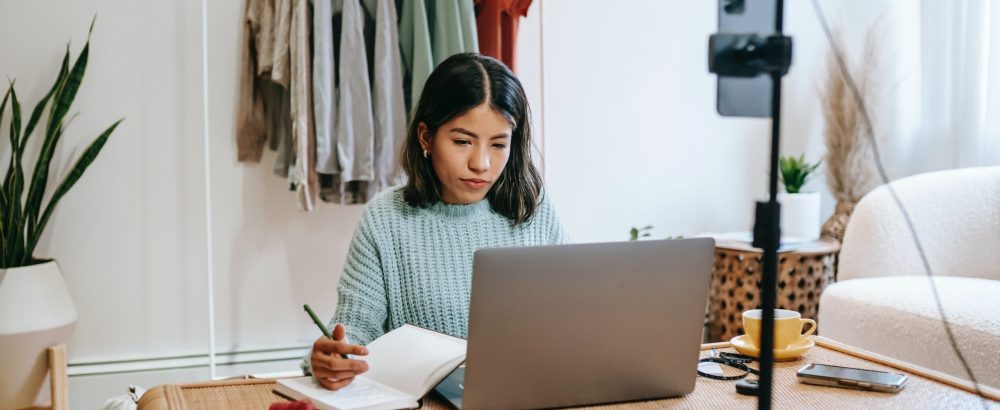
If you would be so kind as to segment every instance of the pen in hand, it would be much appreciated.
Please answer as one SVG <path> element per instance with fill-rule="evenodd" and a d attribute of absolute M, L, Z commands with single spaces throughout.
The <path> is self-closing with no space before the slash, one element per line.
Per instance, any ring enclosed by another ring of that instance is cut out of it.
<path fill-rule="evenodd" d="M 309 315 L 314 322 L 320 329 L 325 337 L 335 340 L 331 332 L 323 323 L 311 308 L 308 304 L 304 304 L 304 309 Z M 341 354 L 340 356 L 345 359 L 350 359 L 349 355 Z"/>

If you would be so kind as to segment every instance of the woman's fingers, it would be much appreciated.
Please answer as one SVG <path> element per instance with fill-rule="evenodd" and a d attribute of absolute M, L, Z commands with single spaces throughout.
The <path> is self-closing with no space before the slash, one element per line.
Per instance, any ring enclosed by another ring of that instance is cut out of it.
<path fill-rule="evenodd" d="M 325 388 L 331 390 L 335 390 L 334 384 L 338 381 L 334 379 L 327 377 L 323 377 L 318 374 L 316 374 L 317 381 Z"/>
<path fill-rule="evenodd" d="M 331 383 L 330 387 L 328 387 L 328 389 L 333 390 L 337 390 L 347 386 L 348 385 L 355 380 L 352 376 L 351 378 L 339 380 Z"/>
<path fill-rule="evenodd" d="M 338 342 L 334 347 L 336 352 L 342 354 L 349 354 L 363 356 L 368 354 L 368 350 L 364 347 L 359 345 L 355 345 L 342 342 Z"/>
<path fill-rule="evenodd" d="M 334 373 L 321 371 L 314 373 L 318 382 L 324 387 L 330 390 L 336 390 L 344 387 L 354 381 L 355 376 L 349 375 L 346 377 L 333 377 Z"/>
<path fill-rule="evenodd" d="M 325 368 L 323 369 L 315 369 L 313 373 L 316 378 L 320 380 L 325 379 L 333 379 L 333 381 L 337 381 L 356 377 L 359 373 L 351 371 L 333 371 Z"/>
<path fill-rule="evenodd" d="M 334 372 L 327 370 L 317 370 L 313 372 L 313 374 L 317 381 L 324 387 L 331 390 L 344 386 L 338 386 L 338 383 L 347 380 L 352 380 L 357 376 L 350 372 Z"/>
<path fill-rule="evenodd" d="M 351 371 L 359 374 L 368 371 L 368 365 L 365 361 L 346 359 L 341 358 L 336 355 L 331 355 L 329 360 L 324 363 L 326 368 L 332 371 Z"/>
<path fill-rule="evenodd" d="M 336 354 L 326 354 L 319 352 L 314 352 L 311 361 L 314 368 L 324 369 L 332 371 L 351 371 L 355 373 L 362 373 L 368 370 L 368 364 L 362 360 L 345 359 Z"/>
<path fill-rule="evenodd" d="M 319 338 L 314 342 L 313 351 L 317 351 L 329 354 L 333 353 L 358 355 L 362 356 L 368 354 L 368 350 L 364 347 L 326 338 Z"/>
<path fill-rule="evenodd" d="M 364 356 L 368 354 L 368 349 L 362 346 L 345 343 L 345 328 L 339 324 L 334 328 L 333 339 L 320 336 L 314 343 L 311 359 L 313 373 L 320 384 L 327 389 L 336 390 L 344 387 L 350 384 L 358 374 L 368 371 L 368 364 L 362 360 L 347 359 L 342 355 Z"/>
<path fill-rule="evenodd" d="M 338 380 L 350 379 L 355 377 L 359 374 L 351 371 L 338 371 L 336 372 L 332 372 L 329 377 L 333 379 Z"/>

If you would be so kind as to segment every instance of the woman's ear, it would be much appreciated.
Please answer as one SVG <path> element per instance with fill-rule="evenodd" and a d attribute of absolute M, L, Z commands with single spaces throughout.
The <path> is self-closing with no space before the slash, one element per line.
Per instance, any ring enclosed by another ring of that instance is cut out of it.
<path fill-rule="evenodd" d="M 423 150 L 429 150 L 430 146 L 430 139 L 429 130 L 425 122 L 419 122 L 417 131 L 418 135 L 418 140 Z"/>

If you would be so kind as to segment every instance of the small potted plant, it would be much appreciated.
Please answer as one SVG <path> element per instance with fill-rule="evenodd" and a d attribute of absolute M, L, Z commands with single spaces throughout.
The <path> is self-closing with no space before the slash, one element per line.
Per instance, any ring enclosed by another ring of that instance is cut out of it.
<path fill-rule="evenodd" d="M 633 226 L 630 230 L 630 241 L 635 241 L 640 239 L 638 238 L 643 238 L 650 237 L 653 226 L 651 225 L 644 226 L 646 227 L 638 228 Z"/>
<path fill-rule="evenodd" d="M 0 120 L 10 107 L 9 149 L 10 157 L 5 177 L 0 183 L 0 296 L 0 408 L 25 408 L 34 406 L 46 375 L 46 351 L 49 346 L 67 343 L 75 327 L 77 314 L 59 266 L 53 259 L 36 256 L 35 251 L 45 227 L 58 203 L 81 177 L 100 152 L 106 142 L 121 120 L 111 125 L 89 145 L 59 184 L 52 189 L 48 182 L 56 147 L 67 125 L 67 115 L 83 79 L 89 55 L 89 40 L 71 67 L 68 47 L 64 56 L 58 76 L 46 95 L 36 104 L 29 117 L 24 118 L 12 80 L 0 104 Z M 37 157 L 33 162 L 25 157 L 25 149 L 37 126 L 41 139 Z M 24 163 L 35 163 L 31 175 L 26 175 Z M 51 191 L 46 202 L 46 191 Z"/>
<path fill-rule="evenodd" d="M 803 240 L 815 240 L 819 238 L 820 230 L 820 194 L 816 192 L 802 192 L 803 187 L 814 175 L 822 160 L 811 164 L 804 159 L 804 154 L 798 157 L 781 157 L 779 161 L 780 179 L 785 190 L 778 195 L 778 200 L 781 204 L 781 230 L 782 236 L 792 237 Z"/>

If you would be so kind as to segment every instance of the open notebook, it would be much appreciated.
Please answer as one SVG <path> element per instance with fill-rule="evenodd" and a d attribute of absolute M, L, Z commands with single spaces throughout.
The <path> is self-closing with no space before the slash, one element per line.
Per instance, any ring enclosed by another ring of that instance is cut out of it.
<path fill-rule="evenodd" d="M 465 360 L 467 341 L 411 325 L 405 325 L 378 338 L 367 345 L 369 355 L 357 357 L 368 362 L 369 371 L 359 376 L 348 386 L 336 391 L 330 391 L 315 382 L 310 376 L 278 380 L 274 391 L 295 399 L 310 399 L 318 409 L 352 410 L 417 408 L 419 400 L 447 375 Z"/>

